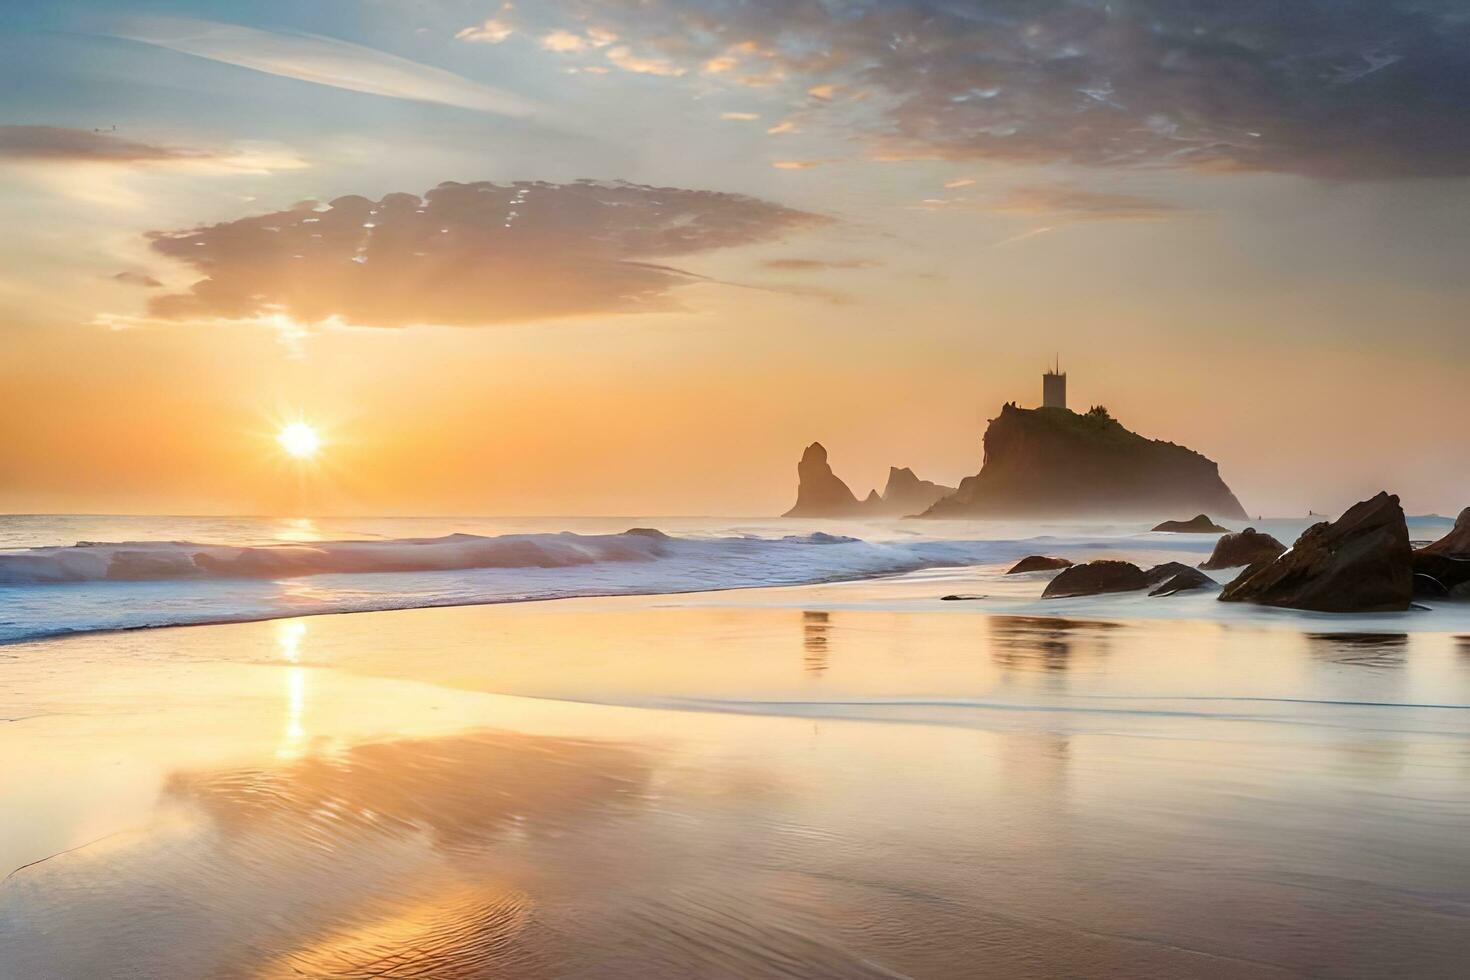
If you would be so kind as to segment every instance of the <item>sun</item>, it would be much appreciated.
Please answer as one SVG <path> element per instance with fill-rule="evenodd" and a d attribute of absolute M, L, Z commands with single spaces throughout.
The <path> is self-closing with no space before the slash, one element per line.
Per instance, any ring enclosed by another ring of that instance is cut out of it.
<path fill-rule="evenodd" d="M 321 446 L 321 440 L 316 430 L 307 423 L 298 421 L 286 425 L 277 433 L 276 440 L 288 455 L 297 459 L 307 459 L 316 455 Z"/>

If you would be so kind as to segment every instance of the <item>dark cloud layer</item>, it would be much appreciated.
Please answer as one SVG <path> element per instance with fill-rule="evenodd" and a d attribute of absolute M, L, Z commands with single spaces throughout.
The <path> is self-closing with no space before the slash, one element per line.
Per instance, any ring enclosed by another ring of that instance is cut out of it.
<path fill-rule="evenodd" d="M 59 161 L 121 163 L 185 159 L 187 155 L 175 150 L 127 140 L 107 133 L 51 126 L 0 125 L 0 159 L 28 161 Z"/>
<path fill-rule="evenodd" d="M 392 193 L 378 201 L 356 196 L 338 198 L 322 209 L 307 201 L 289 210 L 186 231 L 151 233 L 153 249 L 187 264 L 205 276 L 187 292 L 157 296 L 149 306 L 154 315 L 169 318 L 216 317 L 239 319 L 280 312 L 308 324 L 336 317 L 359 325 L 487 324 L 583 314 L 668 308 L 672 288 L 702 279 L 661 262 L 712 250 L 778 239 L 787 233 L 824 224 L 828 219 L 750 197 L 707 191 L 583 181 L 572 183 L 444 183 L 422 195 Z"/>
<path fill-rule="evenodd" d="M 1468 175 L 1470 163 L 1470 16 L 1462 0 L 563 0 L 561 16 L 570 24 L 616 34 L 631 50 L 750 84 L 786 84 L 837 95 L 809 101 L 837 107 L 856 94 L 877 112 L 871 134 L 882 154 L 1098 165 L 1154 164 L 1291 173 L 1333 178 Z"/>

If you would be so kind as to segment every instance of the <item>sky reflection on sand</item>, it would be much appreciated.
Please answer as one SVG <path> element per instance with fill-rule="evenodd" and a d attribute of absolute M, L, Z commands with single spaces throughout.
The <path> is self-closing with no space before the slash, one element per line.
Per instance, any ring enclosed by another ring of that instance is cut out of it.
<path fill-rule="evenodd" d="M 1456 634 L 1312 635 L 1210 624 L 906 613 L 871 585 L 771 592 L 772 607 L 618 600 L 364 615 L 161 631 L 18 646 L 3 664 L 4 717 L 32 716 L 0 727 L 5 785 L 20 788 L 0 818 L 6 868 L 43 858 L 0 885 L 0 977 L 91 976 L 123 964 L 142 975 L 367 976 L 1103 976 L 1456 975 L 1470 927 L 1470 853 L 1463 841 L 1470 773 L 1470 659 Z M 834 592 L 870 600 L 863 611 L 823 601 Z"/>

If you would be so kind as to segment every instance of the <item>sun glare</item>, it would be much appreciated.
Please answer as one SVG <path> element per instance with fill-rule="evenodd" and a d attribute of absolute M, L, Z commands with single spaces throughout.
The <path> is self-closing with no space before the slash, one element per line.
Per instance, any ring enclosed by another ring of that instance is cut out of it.
<path fill-rule="evenodd" d="M 321 442 L 318 434 L 313 427 L 303 422 L 294 422 L 285 426 L 276 436 L 277 441 L 287 454 L 296 459 L 306 459 L 314 456 L 320 450 Z"/>

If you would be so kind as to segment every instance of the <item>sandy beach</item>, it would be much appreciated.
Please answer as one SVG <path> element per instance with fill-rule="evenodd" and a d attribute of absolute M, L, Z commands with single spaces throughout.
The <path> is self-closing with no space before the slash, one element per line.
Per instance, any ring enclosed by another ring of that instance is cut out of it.
<path fill-rule="evenodd" d="M 1470 637 L 1452 631 L 1328 633 L 1274 625 L 992 614 L 934 599 L 938 585 L 961 592 L 977 571 L 953 569 L 843 585 L 353 614 L 81 636 L 0 648 L 0 859 L 0 973 L 9 978 L 117 976 L 802 976 L 1460 977 L 1470 926 L 1469 798 Z"/>

